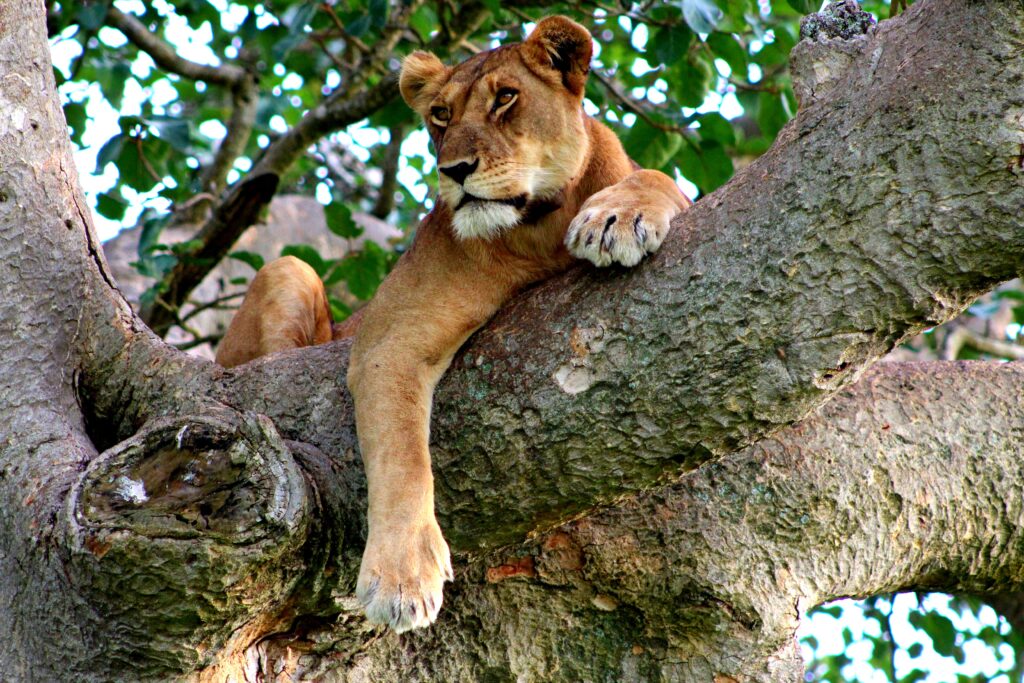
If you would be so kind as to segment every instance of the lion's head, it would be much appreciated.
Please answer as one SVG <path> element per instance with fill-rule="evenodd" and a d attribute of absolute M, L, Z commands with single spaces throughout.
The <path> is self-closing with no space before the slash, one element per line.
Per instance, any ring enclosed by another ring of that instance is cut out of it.
<path fill-rule="evenodd" d="M 542 20 L 524 43 L 500 47 L 477 55 L 454 67 L 446 67 L 434 54 L 418 51 L 408 56 L 403 63 L 399 86 L 406 102 L 425 119 L 437 153 L 441 199 L 452 209 L 455 234 L 462 238 L 489 237 L 502 230 L 532 219 L 541 207 L 553 205 L 569 183 L 580 174 L 589 151 L 582 100 L 592 52 L 591 36 L 585 28 L 564 17 L 556 16 Z"/>

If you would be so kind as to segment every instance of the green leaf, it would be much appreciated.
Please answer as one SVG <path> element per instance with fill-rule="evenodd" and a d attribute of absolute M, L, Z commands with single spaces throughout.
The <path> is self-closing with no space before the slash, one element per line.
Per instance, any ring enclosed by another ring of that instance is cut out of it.
<path fill-rule="evenodd" d="M 387 273 L 388 256 L 377 243 L 366 241 L 363 246 L 363 250 L 349 255 L 338 266 L 338 276 L 346 282 L 351 293 L 361 300 L 369 300 L 373 295 Z"/>
<path fill-rule="evenodd" d="M 415 112 L 400 98 L 395 98 L 390 103 L 374 112 L 369 118 L 369 124 L 373 127 L 393 128 L 403 123 L 411 123 L 415 121 L 417 117 Z"/>
<path fill-rule="evenodd" d="M 166 221 L 160 218 L 151 218 L 143 222 L 141 231 L 137 247 L 137 253 L 140 258 L 144 260 L 151 256 L 153 251 L 158 247 L 160 234 L 165 226 Z"/>
<path fill-rule="evenodd" d="M 374 28 L 378 30 L 382 29 L 386 23 L 388 15 L 388 0 L 369 0 L 369 4 L 368 13 L 371 19 L 371 23 Z"/>
<path fill-rule="evenodd" d="M 420 39 L 425 42 L 430 38 L 434 31 L 438 26 L 438 21 L 436 13 L 432 7 L 428 5 L 423 5 L 410 17 L 409 22 L 410 27 L 415 31 Z M 485 2 L 492 14 L 496 14 L 500 9 L 500 0 L 491 0 Z"/>
<path fill-rule="evenodd" d="M 262 256 L 255 252 L 243 250 L 240 250 L 229 253 L 229 257 L 247 264 L 255 271 L 259 271 L 264 265 L 264 260 Z"/>
<path fill-rule="evenodd" d="M 346 29 L 353 37 L 360 38 L 367 32 L 371 24 L 371 19 L 369 14 L 363 14 L 356 19 L 350 22 L 346 25 Z"/>
<path fill-rule="evenodd" d="M 296 7 L 288 23 L 288 32 L 295 34 L 304 34 L 306 27 L 312 20 L 317 10 L 317 4 L 314 2 L 309 2 Z"/>
<path fill-rule="evenodd" d="M 501 0 L 483 0 L 484 4 L 491 13 L 492 15 L 497 16 L 501 11 Z"/>
<path fill-rule="evenodd" d="M 825 614 L 835 619 L 839 619 L 843 612 L 842 606 L 837 605 L 826 607 L 819 607 L 814 610 L 818 613 Z"/>
<path fill-rule="evenodd" d="M 198 239 L 191 239 L 185 241 L 174 243 L 169 246 L 170 251 L 178 257 L 187 257 L 192 252 L 202 246 L 202 241 Z"/>
<path fill-rule="evenodd" d="M 363 228 L 357 225 L 353 219 L 351 209 L 345 204 L 338 202 L 334 202 L 324 207 L 325 214 L 329 230 L 340 237 L 349 239 L 359 237 L 363 232 Z"/>
<path fill-rule="evenodd" d="M 949 618 L 934 612 L 928 612 L 921 620 L 920 628 L 928 634 L 932 641 L 935 651 L 942 656 L 949 657 L 954 656 L 954 651 L 957 631 Z"/>
<path fill-rule="evenodd" d="M 329 265 L 321 256 L 316 249 L 308 245 L 287 245 L 281 249 L 280 256 L 293 256 L 298 258 L 310 265 L 319 276 L 323 277 L 328 271 Z"/>
<path fill-rule="evenodd" d="M 670 160 L 679 148 L 683 141 L 682 136 L 676 133 L 662 131 L 652 126 L 645 119 L 638 119 L 623 139 L 623 144 L 630 157 L 643 168 L 660 168 Z"/>
<path fill-rule="evenodd" d="M 144 276 L 156 279 L 162 279 L 177 263 L 177 258 L 171 254 L 157 254 L 129 264 Z"/>
<path fill-rule="evenodd" d="M 695 33 L 707 34 L 713 31 L 723 16 L 722 10 L 709 0 L 682 0 L 683 15 L 686 22 Z"/>
<path fill-rule="evenodd" d="M 81 147 L 82 145 L 82 135 L 85 129 L 87 120 L 86 108 L 84 102 L 68 102 L 64 104 L 63 109 L 67 125 L 72 129 L 72 140 Z"/>
<path fill-rule="evenodd" d="M 169 150 L 167 143 L 151 136 L 128 139 L 122 147 L 116 162 L 121 182 L 126 184 L 139 191 L 146 192 L 154 188 L 166 174 L 165 164 Z"/>
<path fill-rule="evenodd" d="M 676 155 L 674 161 L 685 178 L 702 189 L 707 185 L 707 177 L 701 157 L 694 145 L 688 143 L 681 146 Z M 828 610 L 841 608 L 824 608 L 820 610 L 830 614 Z"/>
<path fill-rule="evenodd" d="M 101 148 L 97 155 L 95 173 L 102 174 L 105 168 L 108 163 L 114 163 L 120 155 L 126 139 L 126 135 L 118 134 L 110 138 Z"/>
<path fill-rule="evenodd" d="M 130 64 L 124 61 L 119 61 L 107 70 L 101 71 L 98 80 L 99 84 L 104 95 L 115 109 L 120 108 L 123 97 L 125 86 L 131 75 Z"/>
<path fill-rule="evenodd" d="M 189 119 L 174 119 L 168 118 L 166 119 L 153 121 L 152 124 L 158 132 L 160 139 L 165 141 L 172 147 L 182 153 L 187 153 L 191 151 L 192 136 L 191 129 L 191 125 Z"/>
<path fill-rule="evenodd" d="M 711 65 L 703 59 L 690 58 L 676 63 L 670 67 L 667 79 L 669 83 L 670 95 L 674 97 L 678 105 L 692 108 L 696 108 L 703 104 L 712 83 L 714 71 Z"/>
<path fill-rule="evenodd" d="M 76 22 L 85 30 L 91 32 L 96 31 L 103 26 L 110 2 L 97 2 L 80 5 L 76 13 Z"/>
<path fill-rule="evenodd" d="M 715 32 L 709 35 L 706 42 L 716 56 L 724 60 L 729 66 L 735 76 L 746 79 L 748 68 L 748 55 L 746 50 L 738 41 L 736 37 L 731 34 L 719 32 Z"/>
<path fill-rule="evenodd" d="M 649 62 L 653 64 L 671 65 L 684 59 L 694 36 L 693 32 L 684 23 L 675 25 L 659 27 L 654 33 L 646 46 L 646 50 L 650 57 Z"/>
<path fill-rule="evenodd" d="M 328 296 L 328 300 L 331 310 L 332 316 L 335 322 L 339 322 L 351 316 L 352 310 L 349 306 L 342 301 L 332 296 Z"/>
<path fill-rule="evenodd" d="M 763 134 L 770 138 L 774 138 L 790 118 L 787 106 L 782 96 L 768 92 L 761 92 L 758 99 L 758 107 L 757 120 Z"/>
<path fill-rule="evenodd" d="M 315 3 L 305 3 L 294 9 L 287 23 L 287 33 L 274 43 L 271 54 L 275 61 L 282 61 L 291 51 L 305 40 L 306 34 L 305 29 L 312 19 L 316 11 L 317 7 Z"/>
<path fill-rule="evenodd" d="M 705 141 L 700 142 L 701 154 L 701 159 L 705 172 L 705 183 L 700 188 L 704 193 L 709 193 L 726 183 L 732 176 L 734 171 L 732 160 L 718 141 Z"/>
<path fill-rule="evenodd" d="M 698 132 L 703 140 L 712 141 L 716 141 L 723 145 L 728 146 L 734 145 L 736 141 L 735 132 L 732 124 L 723 116 L 717 112 L 710 112 L 702 115 L 698 120 L 700 124 Z"/>
<path fill-rule="evenodd" d="M 113 192 L 109 193 L 101 193 L 97 198 L 97 203 L 96 208 L 97 212 L 108 219 L 118 221 L 122 220 L 126 211 L 128 204 L 119 193 Z"/>

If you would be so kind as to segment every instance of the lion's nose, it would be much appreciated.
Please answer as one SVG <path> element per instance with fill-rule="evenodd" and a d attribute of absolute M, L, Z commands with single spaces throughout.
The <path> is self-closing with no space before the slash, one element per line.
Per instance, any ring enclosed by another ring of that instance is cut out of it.
<path fill-rule="evenodd" d="M 477 159 L 471 163 L 465 162 L 461 162 L 450 166 L 440 167 L 439 170 L 446 175 L 456 181 L 459 185 L 463 185 L 467 177 L 477 169 L 480 161 Z"/>

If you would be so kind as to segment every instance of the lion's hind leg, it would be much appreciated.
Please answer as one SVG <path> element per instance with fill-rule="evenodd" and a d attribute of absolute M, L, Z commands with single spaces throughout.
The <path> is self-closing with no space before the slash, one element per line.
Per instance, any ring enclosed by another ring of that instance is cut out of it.
<path fill-rule="evenodd" d="M 262 267 L 252 282 L 244 300 L 218 347 L 216 362 L 225 367 L 232 367 L 273 352 L 323 343 L 332 340 L 331 317 L 327 296 L 319 276 L 308 264 L 292 256 L 285 256 Z"/>

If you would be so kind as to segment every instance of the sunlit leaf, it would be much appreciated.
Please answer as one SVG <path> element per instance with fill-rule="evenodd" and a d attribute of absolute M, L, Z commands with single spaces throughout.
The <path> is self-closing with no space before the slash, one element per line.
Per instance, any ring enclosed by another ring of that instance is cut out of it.
<path fill-rule="evenodd" d="M 280 250 L 280 257 L 293 256 L 303 261 L 312 267 L 317 274 L 322 277 L 326 274 L 329 266 L 316 249 L 309 245 L 301 244 L 287 245 Z"/>
<path fill-rule="evenodd" d="M 682 0 L 683 15 L 686 22 L 696 33 L 706 34 L 713 31 L 723 16 L 723 12 L 710 0 Z"/>

